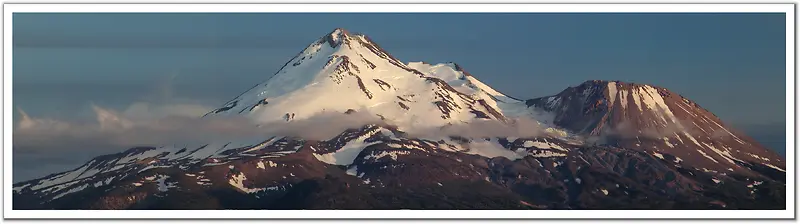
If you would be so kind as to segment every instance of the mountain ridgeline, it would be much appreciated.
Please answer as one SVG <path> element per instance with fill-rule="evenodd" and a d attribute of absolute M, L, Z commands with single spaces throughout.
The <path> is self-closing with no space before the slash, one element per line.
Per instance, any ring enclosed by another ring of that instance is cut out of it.
<path fill-rule="evenodd" d="M 317 117 L 322 113 L 335 113 L 344 116 L 376 116 L 379 121 L 341 130 L 334 138 L 308 139 L 301 136 L 267 136 L 255 141 L 211 141 L 206 144 L 188 147 L 155 146 L 133 148 L 123 152 L 97 157 L 75 169 L 13 184 L 13 209 L 786 209 L 786 165 L 784 159 L 747 136 L 728 126 L 713 114 L 692 101 L 661 87 L 614 81 L 591 80 L 548 97 L 520 101 L 493 89 L 455 63 L 431 64 L 420 62 L 403 63 L 364 35 L 337 28 L 304 49 L 267 80 L 256 85 L 203 117 L 242 116 L 270 125 L 288 125 Z M 512 131 L 495 131 L 508 125 Z"/>

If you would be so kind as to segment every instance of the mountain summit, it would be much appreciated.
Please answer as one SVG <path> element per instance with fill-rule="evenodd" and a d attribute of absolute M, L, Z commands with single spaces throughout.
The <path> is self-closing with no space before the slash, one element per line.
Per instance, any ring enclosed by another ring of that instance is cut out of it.
<path fill-rule="evenodd" d="M 527 104 L 556 114 L 554 121 L 556 125 L 577 133 L 602 137 L 604 142 L 620 147 L 668 153 L 704 168 L 715 169 L 748 171 L 750 166 L 768 166 L 782 171 L 784 162 L 778 154 L 765 148 L 752 139 L 726 125 L 717 117 L 694 102 L 664 88 L 648 85 L 611 81 L 592 80 L 575 87 L 568 88 L 557 95 L 529 100 Z"/>
<path fill-rule="evenodd" d="M 589 81 L 552 96 L 523 101 L 506 95 L 486 85 L 456 63 L 431 64 L 422 62 L 403 63 L 364 35 L 336 29 L 308 45 L 268 79 L 206 114 L 202 119 L 227 116 L 242 116 L 265 128 L 299 125 L 302 129 L 291 134 L 268 134 L 251 141 L 232 140 L 185 147 L 158 146 L 133 148 L 116 154 L 99 156 L 72 170 L 14 184 L 13 209 L 458 209 L 785 209 L 785 161 L 746 136 L 726 126 L 715 116 L 691 101 L 663 88 L 615 81 Z M 321 129 L 330 129 L 334 123 L 352 123 L 357 126 L 339 130 L 331 137 L 313 139 L 303 136 Z M 374 116 L 378 119 L 356 122 L 358 116 Z"/>
<path fill-rule="evenodd" d="M 363 110 L 389 118 L 402 126 L 412 125 L 439 126 L 451 123 L 468 122 L 475 119 L 504 119 L 504 115 L 491 95 L 487 94 L 496 92 L 476 80 L 468 78 L 455 64 L 441 66 L 427 66 L 420 64 L 404 64 L 389 54 L 365 35 L 354 34 L 342 29 L 336 29 L 310 45 L 289 61 L 267 81 L 259 84 L 207 115 L 245 114 L 257 117 L 261 122 L 288 121 L 308 118 L 324 111 L 336 111 L 344 113 L 349 110 Z M 463 87 L 471 91 L 457 91 L 454 87 Z M 451 82 L 465 83 L 461 86 L 451 86 Z"/>

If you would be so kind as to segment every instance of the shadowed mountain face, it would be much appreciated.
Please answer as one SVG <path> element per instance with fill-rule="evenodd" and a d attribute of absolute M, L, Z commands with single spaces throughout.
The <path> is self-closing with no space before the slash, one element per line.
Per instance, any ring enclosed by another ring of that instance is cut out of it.
<path fill-rule="evenodd" d="M 723 124 L 721 120 L 695 103 L 665 89 L 647 85 L 606 81 L 589 81 L 553 96 L 522 101 L 505 95 L 482 83 L 457 64 L 402 63 L 364 35 L 337 29 L 308 46 L 265 82 L 259 83 L 227 103 L 205 115 L 204 119 L 221 116 L 243 116 L 264 127 L 291 126 L 319 118 L 321 113 L 335 113 L 328 120 L 370 115 L 375 118 L 358 127 L 341 130 L 336 136 L 319 140 L 289 135 L 267 135 L 255 141 L 209 142 L 203 145 L 180 147 L 139 147 L 115 154 L 99 156 L 72 170 L 14 184 L 13 209 L 785 209 L 785 160 L 745 135 Z M 301 136 L 328 127 L 321 124 L 302 126 Z"/>

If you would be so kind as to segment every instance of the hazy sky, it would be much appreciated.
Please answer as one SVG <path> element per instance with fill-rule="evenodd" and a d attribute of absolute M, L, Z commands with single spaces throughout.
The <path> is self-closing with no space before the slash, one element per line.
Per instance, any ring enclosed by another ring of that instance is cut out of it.
<path fill-rule="evenodd" d="M 337 27 L 366 34 L 401 61 L 456 62 L 485 83 L 511 96 L 524 99 L 550 95 L 590 79 L 619 80 L 665 87 L 695 101 L 730 124 L 741 127 L 761 140 L 780 146 L 785 131 L 785 16 L 781 14 L 289 14 L 15 14 L 13 18 L 13 105 L 36 117 L 48 117 L 61 120 L 94 119 L 91 103 L 116 111 L 136 111 L 132 105 L 166 105 L 170 104 L 195 105 L 194 112 L 221 105 L 256 83 L 267 79 L 283 64 L 309 44 Z M 76 161 L 84 162 L 94 154 L 66 159 L 65 166 L 74 166 Z M 122 151 L 116 148 L 107 152 Z"/>

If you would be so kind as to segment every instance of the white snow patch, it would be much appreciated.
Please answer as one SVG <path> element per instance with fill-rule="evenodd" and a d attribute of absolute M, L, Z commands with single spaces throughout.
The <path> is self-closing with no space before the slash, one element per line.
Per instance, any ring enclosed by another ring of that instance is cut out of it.
<path fill-rule="evenodd" d="M 372 159 L 376 161 L 384 157 L 389 156 L 393 159 L 391 160 L 397 160 L 399 154 L 400 155 L 407 155 L 411 153 L 407 151 L 382 151 L 377 154 L 378 155 L 371 154 L 364 157 L 364 159 Z"/>
<path fill-rule="evenodd" d="M 31 184 L 29 183 L 27 184 L 25 184 L 25 185 L 13 188 L 13 191 L 18 192 L 22 189 L 23 189 Z"/>
<path fill-rule="evenodd" d="M 347 165 L 352 164 L 360 152 L 365 148 L 372 145 L 380 143 L 381 142 L 375 142 L 367 143 L 360 141 L 351 141 L 344 146 L 340 149 L 332 153 L 324 154 L 313 154 L 318 160 L 329 164 L 336 165 Z"/>
<path fill-rule="evenodd" d="M 703 151 L 698 149 L 697 151 L 702 155 L 710 160 L 711 160 L 716 163 L 720 163 L 718 161 L 713 158 L 709 156 L 704 152 Z"/>
<path fill-rule="evenodd" d="M 248 179 L 246 177 L 243 173 L 239 173 L 231 177 L 233 179 L 229 179 L 229 184 L 234 187 L 246 193 L 253 193 L 257 192 L 262 191 L 265 189 L 263 188 L 248 188 L 244 186 L 244 181 Z"/>
<path fill-rule="evenodd" d="M 608 96 L 610 100 L 610 104 L 613 105 L 617 96 L 616 82 L 608 82 L 607 86 L 608 88 Z"/>
<path fill-rule="evenodd" d="M 536 153 L 529 153 L 530 156 L 539 158 L 552 157 L 563 157 L 568 155 L 564 153 L 558 153 L 550 151 L 542 150 L 537 150 Z"/>
<path fill-rule="evenodd" d="M 638 87 L 633 89 L 632 88 L 632 93 L 631 93 L 633 100 L 639 111 L 642 111 L 641 99 L 640 94 Z"/>
<path fill-rule="evenodd" d="M 166 175 L 162 175 L 164 176 L 160 176 L 160 177 L 157 181 L 158 189 L 159 191 L 164 192 L 168 191 L 169 188 L 171 188 L 175 187 L 175 183 L 165 183 L 166 179 L 170 177 Z"/>
<path fill-rule="evenodd" d="M 78 192 L 88 187 L 89 185 L 87 184 L 82 185 L 77 187 L 75 187 L 65 192 L 59 194 L 52 198 L 52 200 L 54 200 L 64 196 L 68 194 L 69 194 L 73 193 Z"/>
<path fill-rule="evenodd" d="M 663 139 L 665 144 L 669 147 L 672 148 L 674 148 L 674 145 L 669 142 L 669 138 L 664 137 Z"/>
<path fill-rule="evenodd" d="M 679 124 L 677 119 L 666 104 L 664 100 L 661 96 L 657 89 L 647 85 L 642 87 L 643 91 L 642 98 L 645 105 L 649 109 L 660 118 L 661 118 L 664 123 L 668 123 L 666 118 L 668 118 L 675 124 Z"/>
<path fill-rule="evenodd" d="M 30 190 L 36 190 L 65 183 L 73 180 L 76 178 L 89 167 L 89 164 L 83 166 L 76 170 L 65 173 L 46 180 L 41 180 L 38 184 L 31 187 Z M 70 183 L 66 185 L 71 185 Z"/>
<path fill-rule="evenodd" d="M 757 155 L 750 153 L 746 153 L 749 155 L 754 158 L 766 161 L 770 161 L 769 159 L 765 157 L 761 157 Z"/>
<path fill-rule="evenodd" d="M 418 145 L 416 145 L 416 142 L 410 144 L 406 143 L 387 143 L 386 146 L 393 148 L 400 148 L 411 149 L 415 149 L 425 151 L 425 149 Z"/>
<path fill-rule="evenodd" d="M 541 149 L 555 149 L 567 152 L 568 150 L 556 144 L 549 142 L 528 141 L 525 141 L 523 145 L 523 147 L 529 148 L 531 147 L 535 147 Z"/>
<path fill-rule="evenodd" d="M 778 167 L 771 164 L 765 163 L 761 163 L 764 165 L 777 170 L 784 172 L 786 172 L 786 171 Z"/>
<path fill-rule="evenodd" d="M 736 165 L 736 163 L 732 160 L 734 159 L 739 160 L 734 157 L 728 152 L 726 151 L 722 151 L 718 149 L 712 145 L 706 144 L 708 143 L 703 142 L 702 144 L 706 146 L 708 148 L 719 155 L 730 163 Z"/>
<path fill-rule="evenodd" d="M 653 152 L 653 155 L 663 160 L 664 158 L 662 154 L 657 152 Z"/>
<path fill-rule="evenodd" d="M 357 176 L 358 174 L 358 167 L 354 165 L 354 166 L 347 170 L 346 173 L 347 174 L 353 176 Z"/>

